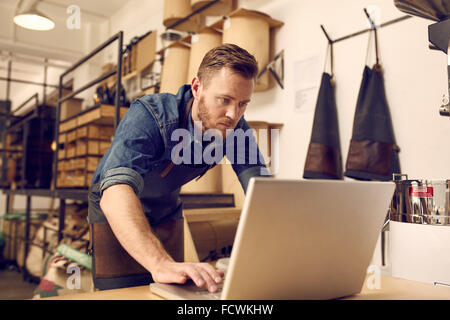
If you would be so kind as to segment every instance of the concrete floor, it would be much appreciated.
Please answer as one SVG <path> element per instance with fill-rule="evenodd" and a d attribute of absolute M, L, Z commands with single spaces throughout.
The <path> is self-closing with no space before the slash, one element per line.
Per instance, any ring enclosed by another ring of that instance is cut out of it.
<path fill-rule="evenodd" d="M 23 275 L 15 269 L 11 267 L 7 267 L 4 269 L 0 270 L 0 300 L 14 300 L 31 299 L 36 288 L 38 284 L 27 282 L 23 280 Z"/>

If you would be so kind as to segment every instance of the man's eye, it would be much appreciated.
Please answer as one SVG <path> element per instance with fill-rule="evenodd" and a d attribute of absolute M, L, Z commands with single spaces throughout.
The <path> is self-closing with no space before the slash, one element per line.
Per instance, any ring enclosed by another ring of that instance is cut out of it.
<path fill-rule="evenodd" d="M 247 106 L 248 104 L 248 102 L 242 102 L 238 105 L 242 108 L 243 108 Z"/>
<path fill-rule="evenodd" d="M 230 100 L 227 98 L 218 98 L 218 100 L 219 104 L 224 105 L 225 105 L 229 104 Z"/>

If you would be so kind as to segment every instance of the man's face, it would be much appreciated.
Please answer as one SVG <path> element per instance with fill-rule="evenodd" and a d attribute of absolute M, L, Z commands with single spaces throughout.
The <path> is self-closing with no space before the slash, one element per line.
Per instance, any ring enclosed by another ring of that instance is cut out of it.
<path fill-rule="evenodd" d="M 254 79 L 247 79 L 228 68 L 223 68 L 213 74 L 205 86 L 197 77 L 192 80 L 192 90 L 194 97 L 197 101 L 193 106 L 193 117 L 194 121 L 202 121 L 203 129 L 205 131 L 209 129 L 217 129 L 222 133 L 222 137 L 225 138 L 227 129 L 234 129 L 244 113 L 247 105 L 250 101 L 254 86 Z"/>

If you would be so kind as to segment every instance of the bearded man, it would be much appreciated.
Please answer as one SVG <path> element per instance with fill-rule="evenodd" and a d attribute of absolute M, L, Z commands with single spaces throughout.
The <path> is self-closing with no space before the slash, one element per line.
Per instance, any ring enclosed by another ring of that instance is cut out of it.
<path fill-rule="evenodd" d="M 190 278 L 197 286 L 206 288 L 211 292 L 216 292 L 218 284 L 222 282 L 223 273 L 206 263 L 184 263 L 183 250 L 183 228 L 182 205 L 179 195 L 181 187 L 188 182 L 199 177 L 220 162 L 221 155 L 226 155 L 245 192 L 251 177 L 269 175 L 264 160 L 257 146 L 252 150 L 249 146 L 256 145 L 253 135 L 245 135 L 246 139 L 237 139 L 241 145 L 233 145 L 236 136 L 234 132 L 246 133 L 250 128 L 243 116 L 252 95 L 258 69 L 256 59 L 245 50 L 235 45 L 225 44 L 209 51 L 203 59 L 196 76 L 189 85 L 182 86 L 176 95 L 165 93 L 147 95 L 134 101 L 117 128 L 112 145 L 103 157 L 94 174 L 89 193 L 89 221 L 91 233 L 91 247 L 93 259 L 93 277 L 95 287 L 102 290 L 142 285 L 152 282 L 171 283 L 184 283 Z M 220 161 L 205 161 L 204 152 L 213 145 L 213 157 Z M 174 133 L 182 129 L 185 133 L 180 141 Z"/>

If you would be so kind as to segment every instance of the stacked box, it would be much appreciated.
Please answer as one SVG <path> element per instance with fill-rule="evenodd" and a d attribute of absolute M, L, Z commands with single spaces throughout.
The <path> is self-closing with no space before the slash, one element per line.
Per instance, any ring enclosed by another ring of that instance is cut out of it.
<path fill-rule="evenodd" d="M 114 123 L 115 107 L 108 105 L 102 105 L 85 112 L 83 112 L 74 117 L 62 122 L 59 127 L 59 146 L 57 172 L 58 170 L 57 188 L 84 188 L 89 187 L 94 173 L 102 157 L 110 147 L 114 133 Z M 120 110 L 120 116 L 123 117 L 128 108 L 122 107 Z"/>

